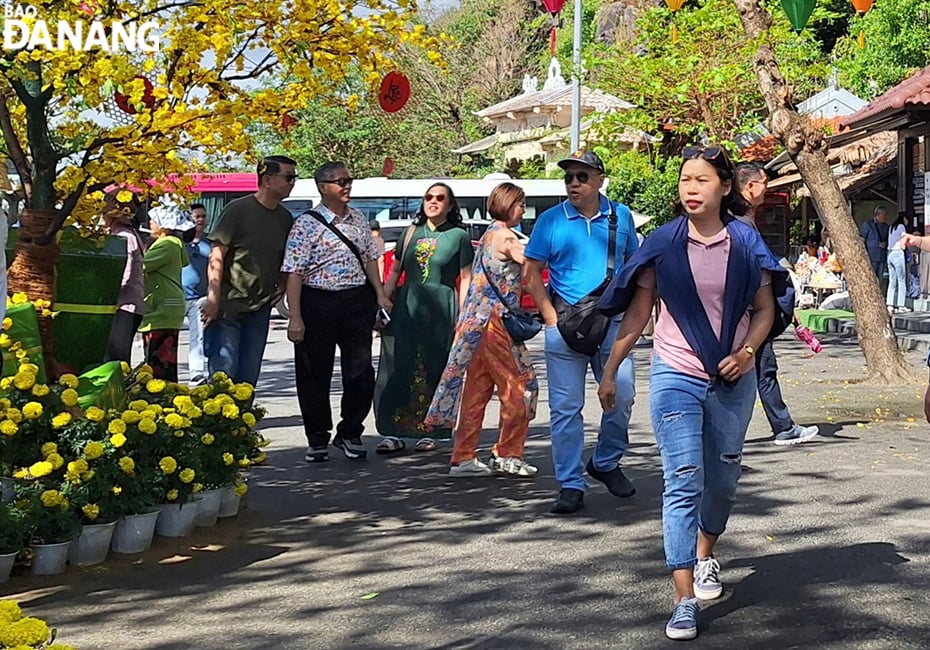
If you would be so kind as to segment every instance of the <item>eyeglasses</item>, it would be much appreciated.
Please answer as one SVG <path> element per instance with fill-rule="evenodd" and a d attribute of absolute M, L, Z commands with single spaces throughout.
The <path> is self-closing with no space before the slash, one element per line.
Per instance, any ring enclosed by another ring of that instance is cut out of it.
<path fill-rule="evenodd" d="M 446 201 L 448 195 L 444 194 L 437 194 L 427 193 L 424 198 L 424 202 L 436 201 L 441 203 Z"/>
<path fill-rule="evenodd" d="M 296 181 L 300 177 L 295 173 L 288 173 L 284 174 L 280 173 L 275 173 L 273 174 L 265 174 L 268 176 L 279 176 L 283 178 L 286 182 L 291 183 Z"/>
<path fill-rule="evenodd" d="M 570 172 L 566 172 L 564 176 L 564 183 L 567 185 L 571 184 L 576 178 L 580 183 L 584 184 L 588 182 L 590 178 L 589 173 L 583 171 L 575 173 Z"/>
<path fill-rule="evenodd" d="M 350 177 L 345 177 L 336 179 L 324 180 L 318 181 L 321 183 L 330 183 L 337 184 L 339 187 L 344 188 L 353 184 L 354 179 Z"/>

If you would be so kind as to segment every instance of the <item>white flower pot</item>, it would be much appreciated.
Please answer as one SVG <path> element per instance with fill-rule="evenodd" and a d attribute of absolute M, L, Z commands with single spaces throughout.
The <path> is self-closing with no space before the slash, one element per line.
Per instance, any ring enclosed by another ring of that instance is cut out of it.
<path fill-rule="evenodd" d="M 241 497 L 235 495 L 235 486 L 229 486 L 222 489 L 222 496 L 219 510 L 218 517 L 222 518 L 233 517 L 237 515 L 240 507 Z"/>
<path fill-rule="evenodd" d="M 160 510 L 156 508 L 146 513 L 124 516 L 117 522 L 110 547 L 114 552 L 126 554 L 141 553 L 150 548 L 153 540 L 155 528 Z"/>
<path fill-rule="evenodd" d="M 7 503 L 13 501 L 15 494 L 15 479 L 8 477 L 0 477 L 0 503 Z"/>
<path fill-rule="evenodd" d="M 216 524 L 217 519 L 222 500 L 223 491 L 219 489 L 207 491 L 194 495 L 195 502 L 199 505 L 198 513 L 194 521 L 195 526 L 205 527 L 212 526 Z"/>
<path fill-rule="evenodd" d="M 18 553 L 10 553 L 0 554 L 0 583 L 6 582 L 9 578 Z"/>
<path fill-rule="evenodd" d="M 68 541 L 66 542 L 50 544 L 32 544 L 34 555 L 32 562 L 32 572 L 36 575 L 52 575 L 64 572 L 67 561 L 69 548 L 72 542 Z"/>
<path fill-rule="evenodd" d="M 167 537 L 182 537 L 190 535 L 194 528 L 194 521 L 199 511 L 199 503 L 191 501 L 186 503 L 173 503 L 162 505 L 155 529 L 156 534 Z"/>
<path fill-rule="evenodd" d="M 102 563 L 109 553 L 111 542 L 117 522 L 83 525 L 81 535 L 72 542 L 68 555 L 69 564 L 81 566 L 92 565 Z"/>

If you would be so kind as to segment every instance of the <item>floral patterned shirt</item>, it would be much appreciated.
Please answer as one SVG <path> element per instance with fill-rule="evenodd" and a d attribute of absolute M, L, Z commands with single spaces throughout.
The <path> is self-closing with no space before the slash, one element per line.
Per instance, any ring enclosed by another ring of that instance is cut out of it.
<path fill-rule="evenodd" d="M 281 272 L 301 274 L 303 285 L 316 289 L 336 291 L 359 287 L 367 283 L 368 279 L 358 259 L 347 245 L 317 219 L 308 213 L 296 219 L 288 237 Z M 350 207 L 344 217 L 339 217 L 323 205 L 319 205 L 313 208 L 355 244 L 366 263 L 379 258 L 380 254 L 365 217 L 360 211 Z"/>

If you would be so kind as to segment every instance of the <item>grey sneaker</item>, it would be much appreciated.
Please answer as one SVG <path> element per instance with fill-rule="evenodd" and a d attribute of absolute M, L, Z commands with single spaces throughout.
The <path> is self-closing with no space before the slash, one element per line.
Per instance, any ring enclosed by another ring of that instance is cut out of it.
<path fill-rule="evenodd" d="M 696 598 L 700 600 L 713 600 L 718 598 L 722 595 L 723 587 L 719 577 L 720 565 L 714 557 L 699 559 L 694 569 L 694 577 L 693 586 Z"/>
<path fill-rule="evenodd" d="M 489 462 L 490 468 L 497 473 L 520 477 L 534 477 L 537 473 L 539 469 L 520 458 L 512 457 L 499 458 L 492 456 Z"/>
<path fill-rule="evenodd" d="M 489 476 L 493 474 L 492 469 L 486 464 L 476 457 L 467 461 L 458 464 L 450 466 L 449 475 L 453 477 L 470 477 Z"/>
<path fill-rule="evenodd" d="M 815 425 L 804 427 L 796 424 L 792 429 L 777 434 L 773 444 L 781 446 L 795 445 L 809 441 L 819 434 L 819 428 Z"/>
<path fill-rule="evenodd" d="M 667 625 L 665 631 L 668 638 L 674 640 L 691 640 L 696 638 L 698 634 L 697 624 L 698 602 L 696 598 L 683 598 L 675 607 Z"/>
<path fill-rule="evenodd" d="M 324 446 L 313 446 L 309 447 L 304 459 L 307 463 L 317 463 L 329 461 L 328 448 L 325 444 Z"/>
<path fill-rule="evenodd" d="M 348 439 L 337 436 L 332 440 L 332 445 L 342 451 L 347 459 L 357 459 L 361 460 L 367 458 L 367 451 L 360 438 Z"/>

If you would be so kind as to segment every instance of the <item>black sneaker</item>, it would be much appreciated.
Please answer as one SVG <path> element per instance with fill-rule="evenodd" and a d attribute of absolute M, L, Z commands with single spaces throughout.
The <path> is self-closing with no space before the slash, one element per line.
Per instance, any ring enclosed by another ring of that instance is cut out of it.
<path fill-rule="evenodd" d="M 328 450 L 328 446 L 310 446 L 305 456 L 305 461 L 309 463 L 317 463 L 329 461 Z"/>
<path fill-rule="evenodd" d="M 332 441 L 332 445 L 342 451 L 347 459 L 357 459 L 362 460 L 367 458 L 367 451 L 360 438 L 348 439 L 344 439 L 337 435 Z"/>
<path fill-rule="evenodd" d="M 634 485 L 626 478 L 619 466 L 611 470 L 605 471 L 598 470 L 593 466 L 593 458 L 588 461 L 586 467 L 586 471 L 589 476 L 605 484 L 609 492 L 615 496 L 621 498 L 625 498 L 632 497 L 636 492 Z"/>
<path fill-rule="evenodd" d="M 570 488 L 561 489 L 558 497 L 551 509 L 551 512 L 557 514 L 572 514 L 581 510 L 584 506 L 583 500 L 584 498 L 584 491 Z"/>

